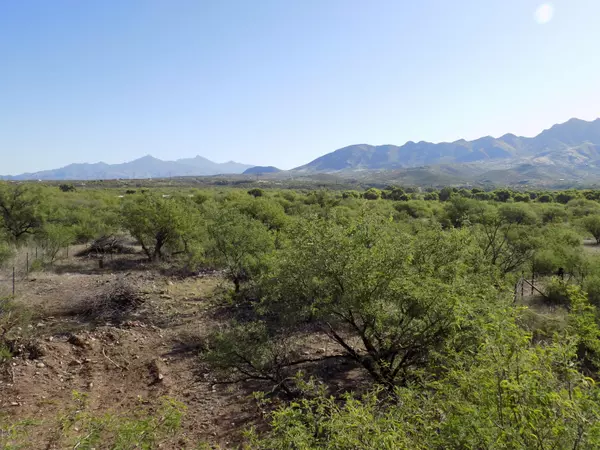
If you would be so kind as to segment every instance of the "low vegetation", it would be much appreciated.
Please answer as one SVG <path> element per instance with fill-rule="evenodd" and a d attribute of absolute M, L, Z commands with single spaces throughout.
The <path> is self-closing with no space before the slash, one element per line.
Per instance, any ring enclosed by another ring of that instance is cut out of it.
<path fill-rule="evenodd" d="M 600 447 L 600 391 L 597 386 L 600 359 L 600 190 L 546 192 L 455 188 L 429 189 L 393 186 L 360 190 L 191 189 L 187 188 L 136 190 L 34 186 L 13 183 L 0 185 L 0 263 L 9 262 L 27 246 L 36 246 L 43 255 L 40 270 L 52 270 L 65 247 L 79 245 L 78 258 L 128 257 L 130 272 L 73 306 L 88 321 L 120 326 L 140 318 L 138 311 L 145 303 L 141 290 L 130 281 L 136 269 L 150 273 L 177 273 L 180 278 L 212 270 L 223 284 L 214 299 L 212 321 L 194 347 L 194 364 L 217 385 L 243 385 L 256 393 L 255 428 L 249 425 L 229 446 L 271 449 L 303 448 L 368 449 L 592 449 Z M 185 408 L 178 400 L 165 399 L 160 409 L 96 415 L 84 407 L 86 396 L 76 393 L 74 410 L 54 418 L 60 425 L 54 445 L 78 448 L 155 448 L 160 444 L 184 449 L 190 442 L 176 444 Z M 0 301 L 0 364 L 8 364 L 15 355 L 11 332 L 28 328 L 16 310 L 27 306 L 25 297 Z M 1 421 L 0 442 L 7 448 L 27 448 L 26 433 L 38 426 L 19 417 Z M 122 370 L 125 363 L 116 361 L 101 349 L 108 365 Z M 160 298 L 174 302 L 173 293 L 166 289 Z M 179 308 L 191 302 L 186 293 Z M 204 445 L 215 444 L 206 435 Z"/>

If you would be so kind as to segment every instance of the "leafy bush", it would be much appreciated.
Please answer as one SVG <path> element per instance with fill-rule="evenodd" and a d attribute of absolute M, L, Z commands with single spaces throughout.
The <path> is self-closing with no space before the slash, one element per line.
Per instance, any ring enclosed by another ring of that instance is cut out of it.
<path fill-rule="evenodd" d="M 593 236 L 597 243 L 600 244 L 600 215 L 590 215 L 582 219 L 582 224 L 586 231 Z"/>
<path fill-rule="evenodd" d="M 589 277 L 585 280 L 584 289 L 588 296 L 589 302 L 596 307 L 600 309 L 600 275 L 597 274 Z"/>
<path fill-rule="evenodd" d="M 419 367 L 427 366 L 431 353 L 440 349 L 456 330 L 459 306 L 472 295 L 487 295 L 471 284 L 477 277 L 466 277 L 464 261 L 469 245 L 467 235 L 459 232 L 445 233 L 438 229 L 422 230 L 416 240 L 374 216 L 367 216 L 346 227 L 338 225 L 332 221 L 313 219 L 302 221 L 292 230 L 289 242 L 276 259 L 263 289 L 267 297 L 260 306 L 271 321 L 287 326 L 305 321 L 313 321 L 378 383 L 389 386 L 407 381 Z"/>
<path fill-rule="evenodd" d="M 433 216 L 433 213 L 427 202 L 418 200 L 414 201 L 399 202 L 394 204 L 394 208 L 400 213 L 405 213 L 409 216 L 413 218 L 429 218 Z"/>
<path fill-rule="evenodd" d="M 342 198 L 346 199 L 349 198 L 360 198 L 360 193 L 356 191 L 344 191 L 342 194 Z"/>
<path fill-rule="evenodd" d="M 537 201 L 540 203 L 550 203 L 554 201 L 554 199 L 552 195 L 545 193 L 546 194 L 542 194 L 537 197 Z"/>
<path fill-rule="evenodd" d="M 544 224 L 555 223 L 561 223 L 566 221 L 568 217 L 567 213 L 563 207 L 556 205 L 544 205 L 540 212 L 540 215 Z"/>
<path fill-rule="evenodd" d="M 4 264 L 14 256 L 14 248 L 7 243 L 5 242 L 0 241 L 0 267 L 3 267 Z"/>
<path fill-rule="evenodd" d="M 250 189 L 247 193 L 252 196 L 255 197 L 261 197 L 264 195 L 264 191 L 262 189 L 258 188 L 252 188 L 254 189 Z"/>
<path fill-rule="evenodd" d="M 547 284 L 544 290 L 546 298 L 545 299 L 547 302 L 553 305 L 569 306 L 568 285 L 562 280 L 556 277 L 552 277 L 551 281 Z"/>
<path fill-rule="evenodd" d="M 72 185 L 74 184 L 61 184 L 60 186 L 59 184 L 59 189 L 63 192 L 73 192 L 77 189 Z"/>
<path fill-rule="evenodd" d="M 369 189 L 363 193 L 363 198 L 367 199 L 368 200 L 377 200 L 381 198 L 382 194 L 382 193 L 379 189 L 373 188 Z"/>
<path fill-rule="evenodd" d="M 240 292 L 241 286 L 254 278 L 265 268 L 266 260 L 266 255 L 274 249 L 274 237 L 262 223 L 247 216 L 234 209 L 227 208 L 212 212 L 212 217 L 208 225 L 209 241 L 207 245 L 207 254 L 211 262 L 216 266 L 224 269 L 226 277 L 234 283 L 236 293 Z"/>
<path fill-rule="evenodd" d="M 65 250 L 67 246 L 71 245 L 75 239 L 75 234 L 72 229 L 60 224 L 49 223 L 44 226 L 42 231 L 36 236 L 36 243 L 40 246 L 43 251 L 44 262 L 51 264 L 55 262 L 61 250 Z"/>
<path fill-rule="evenodd" d="M 256 321 L 242 324 L 235 323 L 225 330 L 218 331 L 209 337 L 208 347 L 202 356 L 203 360 L 209 364 L 221 375 L 230 381 L 251 380 L 262 380 L 271 383 L 275 389 L 292 395 L 293 387 L 291 381 L 298 365 L 307 361 L 307 357 L 301 355 L 296 341 L 291 337 L 289 332 L 277 335 L 271 332 L 263 321 Z"/>
<path fill-rule="evenodd" d="M 559 341 L 548 345 L 531 344 L 531 336 L 517 326 L 514 312 L 498 310 L 494 318 L 482 331 L 486 337 L 478 352 L 471 354 L 461 353 L 448 363 L 443 377 L 420 388 L 415 386 L 396 389 L 392 400 L 379 390 L 375 390 L 359 399 L 349 395 L 338 401 L 321 391 L 276 409 L 270 414 L 271 432 L 263 437 L 254 432 L 248 433 L 249 447 L 259 449 L 303 448 L 308 449 L 440 449 L 444 448 L 487 449 L 597 448 L 600 444 L 600 413 L 599 392 L 593 381 L 580 373 L 576 368 L 577 344 L 571 330 L 563 332 Z"/>

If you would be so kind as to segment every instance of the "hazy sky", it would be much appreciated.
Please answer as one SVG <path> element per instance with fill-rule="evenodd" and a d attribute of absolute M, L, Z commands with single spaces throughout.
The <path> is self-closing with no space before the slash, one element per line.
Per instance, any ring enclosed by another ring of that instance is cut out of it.
<path fill-rule="evenodd" d="M 348 144 L 401 144 L 409 140 L 440 141 L 512 133 L 532 136 L 553 124 L 574 117 L 590 120 L 600 116 L 600 0 L 556 0 L 550 3 L 532 0 L 261 0 L 160 0 L 21 0 L 0 2 L 0 175 L 54 168 L 73 162 L 122 162 L 149 154 L 165 160 L 201 155 L 221 163 L 227 160 L 291 168 Z"/>

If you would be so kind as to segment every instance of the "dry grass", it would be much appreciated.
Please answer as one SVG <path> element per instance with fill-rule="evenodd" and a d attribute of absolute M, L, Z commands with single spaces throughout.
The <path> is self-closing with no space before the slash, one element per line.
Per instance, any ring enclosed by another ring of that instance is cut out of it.
<path fill-rule="evenodd" d="M 77 305 L 74 306 L 73 313 L 91 322 L 105 322 L 107 321 L 118 324 L 128 319 L 130 315 L 140 307 L 145 301 L 140 295 L 136 288 L 130 283 L 124 279 L 120 279 L 115 282 L 104 285 L 100 291 L 91 293 Z"/>

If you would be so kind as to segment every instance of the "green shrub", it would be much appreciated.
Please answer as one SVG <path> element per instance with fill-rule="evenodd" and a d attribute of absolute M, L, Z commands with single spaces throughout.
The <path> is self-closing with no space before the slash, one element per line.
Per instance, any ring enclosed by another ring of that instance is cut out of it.
<path fill-rule="evenodd" d="M 3 267 L 4 264 L 14 256 L 14 248 L 7 243 L 0 241 L 0 267 Z"/>
<path fill-rule="evenodd" d="M 75 232 L 69 227 L 60 224 L 50 223 L 44 226 L 43 231 L 36 236 L 36 243 L 43 251 L 44 262 L 51 264 L 55 262 L 58 257 L 60 251 L 65 249 L 75 241 Z"/>
<path fill-rule="evenodd" d="M 264 195 L 264 191 L 262 189 L 258 188 L 254 188 L 247 191 L 248 194 L 256 198 L 257 197 L 261 197 Z"/>
<path fill-rule="evenodd" d="M 568 287 L 567 283 L 560 279 L 556 277 L 552 277 L 552 278 L 545 288 L 544 290 L 546 298 L 545 299 L 550 305 L 568 306 L 569 304 Z"/>
<path fill-rule="evenodd" d="M 247 433 L 250 448 L 275 450 L 291 448 L 314 449 L 413 449 L 417 450 L 440 449 L 513 449 L 518 450 L 541 449 L 595 449 L 600 447 L 600 406 L 596 384 L 577 370 L 579 345 L 576 332 L 580 326 L 574 324 L 561 334 L 558 341 L 542 345 L 532 344 L 531 335 L 516 325 L 514 314 L 507 310 L 505 320 L 497 316 L 481 330 L 486 337 L 476 353 L 456 355 L 454 362 L 448 360 L 441 378 L 423 386 L 409 386 L 395 390 L 393 400 L 389 401 L 381 390 L 373 390 L 360 398 L 350 395 L 337 399 L 318 391 L 274 410 L 268 415 L 271 425 L 270 433 L 261 436 L 254 432 Z"/>
<path fill-rule="evenodd" d="M 597 244 L 600 244 L 600 215 L 590 215 L 582 218 L 582 224 L 584 228 L 589 234 L 593 236 Z"/>
<path fill-rule="evenodd" d="M 600 308 L 600 275 L 596 274 L 589 277 L 585 280 L 584 287 L 585 292 L 587 292 L 589 302 L 596 307 Z"/>
<path fill-rule="evenodd" d="M 379 189 L 373 188 L 369 189 L 363 193 L 363 198 L 367 199 L 368 200 L 377 200 L 381 198 L 382 194 L 382 193 Z"/>

